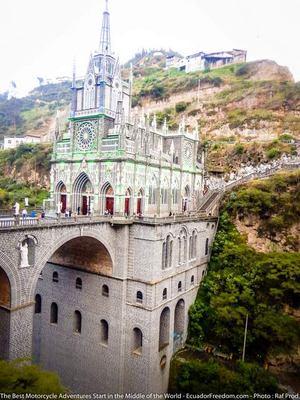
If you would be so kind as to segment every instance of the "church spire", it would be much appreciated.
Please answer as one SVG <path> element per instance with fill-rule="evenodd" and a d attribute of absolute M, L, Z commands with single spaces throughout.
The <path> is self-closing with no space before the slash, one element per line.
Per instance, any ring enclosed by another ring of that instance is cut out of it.
<path fill-rule="evenodd" d="M 103 17 L 101 33 L 99 49 L 99 52 L 103 54 L 110 54 L 111 52 L 111 45 L 110 24 L 110 15 L 108 9 L 108 0 L 105 0 L 106 3 L 105 10 L 103 13 Z"/>

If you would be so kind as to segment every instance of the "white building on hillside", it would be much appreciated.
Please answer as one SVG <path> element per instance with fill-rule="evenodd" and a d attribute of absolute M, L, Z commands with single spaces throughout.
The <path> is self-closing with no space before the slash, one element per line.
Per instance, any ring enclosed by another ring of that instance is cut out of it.
<path fill-rule="evenodd" d="M 230 51 L 224 51 L 212 53 L 207 53 L 201 52 L 181 58 L 176 56 L 167 57 L 166 64 L 166 69 L 175 68 L 182 71 L 188 72 L 202 71 L 206 69 L 212 69 L 221 67 L 225 65 L 235 64 L 239 63 L 246 62 L 247 55 L 247 51 L 243 50 L 234 49 Z"/>
<path fill-rule="evenodd" d="M 3 148 L 5 150 L 9 149 L 13 149 L 17 147 L 22 144 L 34 144 L 39 143 L 41 142 L 41 138 L 36 136 L 30 135 L 25 135 L 27 136 L 13 137 L 4 137 L 4 141 Z"/>

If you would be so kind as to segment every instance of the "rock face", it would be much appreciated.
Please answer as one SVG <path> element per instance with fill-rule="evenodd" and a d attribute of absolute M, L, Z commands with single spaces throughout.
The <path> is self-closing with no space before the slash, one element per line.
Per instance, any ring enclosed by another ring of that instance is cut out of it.
<path fill-rule="evenodd" d="M 252 80 L 264 80 L 283 81 L 287 81 L 294 82 L 293 76 L 287 67 L 278 65 L 276 62 L 269 60 L 259 60 L 254 62 L 247 64 L 247 69 L 249 72 L 249 78 Z"/>

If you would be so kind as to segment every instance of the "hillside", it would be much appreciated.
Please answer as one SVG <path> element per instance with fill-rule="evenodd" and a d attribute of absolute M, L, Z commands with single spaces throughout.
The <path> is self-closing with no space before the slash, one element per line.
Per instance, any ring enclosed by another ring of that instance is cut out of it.
<path fill-rule="evenodd" d="M 185 382 L 191 381 L 195 384 L 188 388 L 189 393 L 196 393 L 200 390 L 217 393 L 225 382 L 230 388 L 225 385 L 225 393 L 244 393 L 253 392 L 273 393 L 275 384 L 271 375 L 258 368 L 263 367 L 276 375 L 280 383 L 291 386 L 296 393 L 300 390 L 298 376 L 300 369 L 300 255 L 296 248 L 288 252 L 278 249 L 271 252 L 259 252 L 247 242 L 247 236 L 240 233 L 235 224 L 238 216 L 240 221 L 239 227 L 248 225 L 247 221 L 252 215 L 261 228 L 261 237 L 269 237 L 277 247 L 277 233 L 281 234 L 289 227 L 300 222 L 299 171 L 276 176 L 267 180 L 254 182 L 231 193 L 224 201 L 218 232 L 213 245 L 212 254 L 207 275 L 202 283 L 195 303 L 190 310 L 189 332 L 188 343 L 193 347 L 179 354 L 174 358 L 170 390 L 185 392 Z M 244 331 L 246 315 L 248 315 L 248 326 L 246 352 L 246 360 L 249 364 L 240 364 L 243 346 Z M 272 223 L 280 220 L 285 222 L 276 228 L 276 235 Z M 209 347 L 215 351 L 215 356 L 208 354 L 202 350 Z M 205 384 L 198 380 L 206 370 Z M 230 354 L 233 361 L 226 361 Z"/>
<path fill-rule="evenodd" d="M 25 197 L 28 197 L 30 206 L 41 206 L 44 199 L 48 197 L 50 173 L 50 162 L 52 146 L 48 144 L 43 144 L 39 145 L 21 145 L 16 149 L 0 151 L 0 208 L 11 208 L 16 200 L 22 205 Z"/>
<path fill-rule="evenodd" d="M 292 75 L 286 67 L 281 67 L 273 61 L 263 60 L 244 64 L 228 66 L 214 70 L 187 74 L 173 69 L 167 71 L 157 67 L 145 69 L 142 76 L 138 70 L 134 72 L 135 77 L 133 103 L 138 113 L 142 108 L 152 114 L 156 113 L 159 124 L 166 118 L 171 128 L 176 129 L 180 121 L 184 115 L 188 127 L 200 126 L 202 139 L 208 146 L 208 168 L 213 171 L 227 171 L 231 168 L 237 168 L 241 162 L 251 162 L 256 163 L 280 157 L 284 153 L 291 154 L 296 151 L 293 143 L 300 138 L 300 83 L 294 83 Z"/>
<path fill-rule="evenodd" d="M 145 50 L 135 55 L 123 68 L 123 77 L 128 80 L 130 73 L 130 64 L 133 64 L 134 83 L 133 102 L 135 112 L 139 113 L 143 109 L 151 114 L 156 113 L 159 125 L 166 118 L 171 129 L 177 129 L 180 121 L 184 116 L 188 127 L 193 128 L 198 125 L 201 129 L 202 142 L 206 149 L 208 157 L 207 164 L 208 169 L 213 172 L 226 172 L 239 167 L 241 163 L 258 163 L 278 158 L 284 153 L 296 154 L 295 142 L 300 139 L 300 83 L 295 83 L 289 70 L 269 60 L 264 60 L 229 66 L 209 71 L 197 72 L 188 74 L 174 69 L 164 70 L 166 55 L 178 54 L 171 50 Z M 45 141 L 49 141 L 54 130 L 56 110 L 60 110 L 61 115 L 60 122 L 62 131 L 67 128 L 68 106 L 71 98 L 70 81 L 59 84 L 42 85 L 32 91 L 28 96 L 21 99 L 7 99 L 7 94 L 0 95 L 0 140 L 3 135 L 21 135 L 27 133 L 42 136 Z"/>
<path fill-rule="evenodd" d="M 71 93 L 70 89 L 71 83 L 67 81 L 62 83 L 42 85 L 31 91 L 28 96 L 21 98 L 8 98 L 8 93 L 0 94 L 0 141 L 4 136 L 20 136 L 26 134 L 32 134 L 41 137 L 45 136 L 46 141 L 49 141 L 49 137 L 55 128 L 55 118 L 57 110 L 61 110 L 65 112 L 71 100 Z"/>

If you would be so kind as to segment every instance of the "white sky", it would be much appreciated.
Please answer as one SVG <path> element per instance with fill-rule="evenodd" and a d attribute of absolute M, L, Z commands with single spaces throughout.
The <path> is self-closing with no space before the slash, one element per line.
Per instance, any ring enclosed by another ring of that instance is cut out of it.
<path fill-rule="evenodd" d="M 202 50 L 209 51 L 228 50 L 234 48 L 248 49 L 248 60 L 268 58 L 289 67 L 296 80 L 300 80 L 299 33 L 300 0 L 109 0 L 113 49 L 121 57 L 121 62 L 125 62 L 139 50 L 143 48 L 171 48 L 185 55 Z M 83 74 L 86 70 L 90 52 L 98 48 L 104 0 L 0 0 L 0 93 L 7 89 L 10 81 L 16 81 L 20 94 L 37 85 L 36 76 L 51 78 L 59 76 L 71 75 L 74 56 L 76 58 L 78 74 Z"/>

